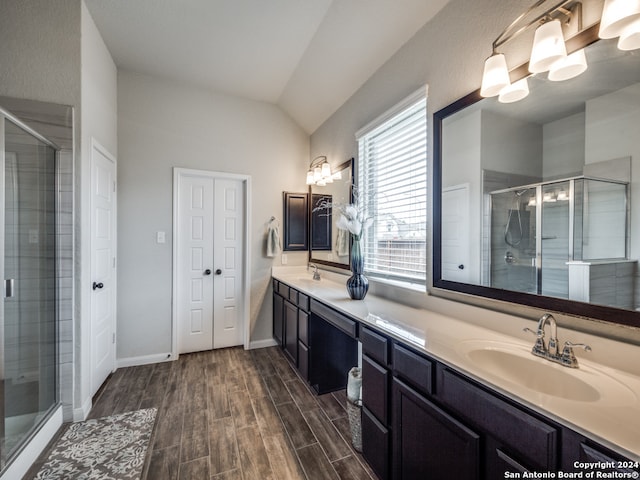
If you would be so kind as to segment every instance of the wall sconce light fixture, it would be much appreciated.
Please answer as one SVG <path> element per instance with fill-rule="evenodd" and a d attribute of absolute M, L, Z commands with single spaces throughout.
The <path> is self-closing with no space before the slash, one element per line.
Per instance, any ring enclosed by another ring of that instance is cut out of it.
<path fill-rule="evenodd" d="M 578 0 L 565 0 L 558 3 L 527 23 L 523 23 L 534 11 L 548 0 L 538 0 L 505 29 L 492 44 L 492 54 L 485 62 L 480 95 L 484 97 L 499 96 L 498 100 L 503 103 L 515 102 L 526 97 L 529 92 L 525 77 L 511 84 L 505 55 L 497 51 L 500 46 L 517 37 L 530 28 L 536 26 L 528 67 L 529 73 L 536 74 L 547 72 L 550 81 L 561 81 L 576 77 L 587 69 L 587 60 L 583 49 L 567 54 L 563 30 L 563 26 L 576 30 L 576 34 L 582 32 L 582 3 Z M 619 37 L 618 46 L 621 50 L 631 50 L 640 48 L 640 0 L 605 0 L 599 31 L 599 38 L 612 38 Z"/>
<path fill-rule="evenodd" d="M 331 171 L 331 168 L 326 156 L 318 156 L 311 161 L 309 169 L 307 173 L 306 182 L 307 185 L 314 185 L 324 186 L 329 183 L 333 183 L 334 176 Z"/>

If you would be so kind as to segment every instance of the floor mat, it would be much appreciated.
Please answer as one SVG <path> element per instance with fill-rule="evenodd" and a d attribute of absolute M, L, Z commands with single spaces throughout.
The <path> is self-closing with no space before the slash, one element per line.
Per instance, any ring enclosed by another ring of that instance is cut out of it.
<path fill-rule="evenodd" d="M 82 480 L 104 479 L 115 480 L 140 479 L 145 464 L 146 454 L 157 412 L 156 408 L 150 408 L 72 424 L 56 443 L 35 478 L 39 480 L 67 479 Z"/>

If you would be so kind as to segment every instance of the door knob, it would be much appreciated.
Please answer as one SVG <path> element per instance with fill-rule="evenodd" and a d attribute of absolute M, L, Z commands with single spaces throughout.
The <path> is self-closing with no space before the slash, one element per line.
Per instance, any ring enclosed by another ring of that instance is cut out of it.
<path fill-rule="evenodd" d="M 204 275 L 211 275 L 212 271 L 211 273 L 211 269 L 207 269 L 204 271 Z"/>
<path fill-rule="evenodd" d="M 98 283 L 97 282 L 93 282 L 92 289 L 94 290 L 99 289 L 101 289 L 105 286 L 104 285 L 102 282 Z"/>
<path fill-rule="evenodd" d="M 222 270 L 221 269 L 217 269 L 215 272 L 216 275 L 220 275 L 222 272 Z"/>

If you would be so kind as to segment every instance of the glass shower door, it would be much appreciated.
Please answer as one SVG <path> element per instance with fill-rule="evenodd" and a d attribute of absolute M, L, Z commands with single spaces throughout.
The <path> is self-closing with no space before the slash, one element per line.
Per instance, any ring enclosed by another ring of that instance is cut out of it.
<path fill-rule="evenodd" d="M 13 454 L 18 451 L 48 412 L 57 404 L 56 253 L 56 153 L 54 148 L 0 114 L 1 143 L 4 147 L 1 153 L 4 191 L 1 209 L 3 236 L 0 264 L 4 280 L 0 321 L 0 340 L 3 345 L 0 361 L 0 469 L 4 467 Z"/>
<path fill-rule="evenodd" d="M 537 293 L 538 285 L 536 262 L 536 187 L 531 188 L 511 189 L 491 193 L 491 287 L 530 293 Z"/>

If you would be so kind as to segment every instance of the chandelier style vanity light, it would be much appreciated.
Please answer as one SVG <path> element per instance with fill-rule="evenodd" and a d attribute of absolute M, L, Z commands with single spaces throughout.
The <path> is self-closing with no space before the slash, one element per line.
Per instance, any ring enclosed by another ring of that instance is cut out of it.
<path fill-rule="evenodd" d="M 540 74 L 548 72 L 548 80 L 553 81 L 563 81 L 578 76 L 587 69 L 587 61 L 583 48 L 573 52 L 567 52 L 563 30 L 570 30 L 579 33 L 583 30 L 582 23 L 582 3 L 578 0 L 565 0 L 558 3 L 527 23 L 523 23 L 533 11 L 549 0 L 539 0 L 512 22 L 496 39 L 492 45 L 492 54 L 485 62 L 480 95 L 484 97 L 498 96 L 498 100 L 503 103 L 511 103 L 525 98 L 529 93 L 527 80 L 528 75 L 512 83 L 510 77 L 505 55 L 498 52 L 498 48 L 520 35 L 532 27 L 536 26 L 528 64 L 528 74 Z M 618 48 L 622 50 L 632 50 L 640 48 L 640 0 L 605 0 L 599 28 L 599 37 L 605 39 L 619 37 Z"/>
<path fill-rule="evenodd" d="M 325 186 L 326 184 L 333 183 L 334 179 L 338 180 L 342 178 L 340 172 L 332 172 L 331 168 L 326 156 L 316 156 L 311 162 L 307 173 L 306 180 L 306 185 L 312 185 Z"/>

